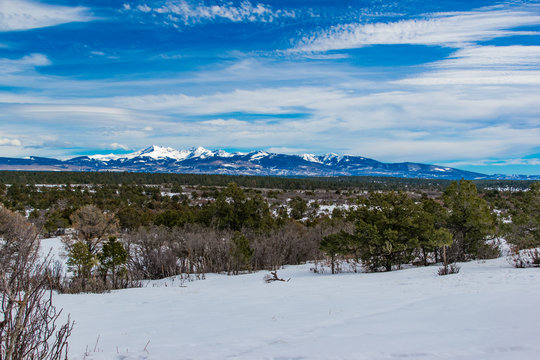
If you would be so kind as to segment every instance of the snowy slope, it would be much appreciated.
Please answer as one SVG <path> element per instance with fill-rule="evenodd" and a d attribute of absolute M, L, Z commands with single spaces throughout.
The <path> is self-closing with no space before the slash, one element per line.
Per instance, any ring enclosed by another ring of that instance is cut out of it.
<path fill-rule="evenodd" d="M 441 277 L 436 275 L 437 267 L 417 268 L 387 273 L 365 274 L 314 274 L 309 271 L 310 265 L 288 267 L 277 274 L 282 277 L 292 279 L 288 282 L 263 283 L 264 272 L 238 276 L 211 275 L 205 280 L 186 283 L 186 287 L 179 287 L 180 282 L 156 282 L 145 288 L 123 290 L 105 294 L 57 295 L 54 302 L 71 314 L 76 323 L 70 344 L 71 359 L 367 359 L 459 359 L 468 360 L 537 359 L 540 352 L 538 333 L 540 326 L 540 272 L 536 269 L 514 269 L 503 258 L 482 263 L 472 262 L 463 264 L 460 274 Z"/>

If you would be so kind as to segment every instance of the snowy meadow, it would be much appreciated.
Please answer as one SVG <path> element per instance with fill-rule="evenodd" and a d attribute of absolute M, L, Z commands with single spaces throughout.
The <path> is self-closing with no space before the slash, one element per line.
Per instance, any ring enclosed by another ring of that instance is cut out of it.
<path fill-rule="evenodd" d="M 208 274 L 205 280 L 186 282 L 173 278 L 148 282 L 144 288 L 118 290 L 102 294 L 57 295 L 54 302 L 76 321 L 70 341 L 70 359 L 413 359 L 537 359 L 540 348 L 537 337 L 540 314 L 537 307 L 540 300 L 540 274 L 535 268 L 515 269 L 503 258 L 491 260 L 463 263 L 460 273 L 447 276 L 438 276 L 436 266 L 422 267 L 384 273 L 366 273 L 316 274 L 309 270 L 313 264 L 286 267 L 277 272 L 280 277 L 289 281 L 264 283 L 265 271 L 235 276 Z"/>

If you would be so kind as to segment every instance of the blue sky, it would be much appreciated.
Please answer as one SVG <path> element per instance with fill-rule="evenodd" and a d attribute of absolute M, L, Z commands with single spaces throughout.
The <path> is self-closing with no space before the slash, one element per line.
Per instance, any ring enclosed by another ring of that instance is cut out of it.
<path fill-rule="evenodd" d="M 287 153 L 334 153 L 359 155 L 387 162 L 410 161 L 432 163 L 488 173 L 540 174 L 540 1 L 482 1 L 476 0 L 420 1 L 344 0 L 340 1 L 266 0 L 217 1 L 169 0 L 114 1 L 110 0 L 0 0 L 0 156 L 43 156 L 65 158 L 81 154 L 130 152 L 153 144 L 181 149 L 196 146 L 229 150 L 262 150 Z"/>

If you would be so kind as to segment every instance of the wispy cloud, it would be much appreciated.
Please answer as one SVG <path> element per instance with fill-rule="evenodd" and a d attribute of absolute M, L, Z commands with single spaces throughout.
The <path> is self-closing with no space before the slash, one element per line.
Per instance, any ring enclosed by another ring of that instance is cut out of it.
<path fill-rule="evenodd" d="M 462 47 L 467 44 L 502 37 L 516 35 L 530 35 L 537 34 L 537 32 L 512 29 L 517 27 L 540 24 L 540 14 L 530 11 L 500 10 L 478 11 L 429 14 L 422 18 L 383 23 L 355 23 L 340 25 L 303 37 L 293 51 L 320 52 L 335 50 L 350 49 L 379 44 L 401 44 L 434 45 L 454 47 Z"/>
<path fill-rule="evenodd" d="M 231 92 L 216 93 L 211 95 L 193 96 L 182 94 L 170 94 L 150 95 L 131 97 L 119 97 L 110 99 L 119 107 L 150 111 L 160 110 L 172 113 L 179 113 L 197 115 L 227 113 L 236 112 L 266 114 L 282 114 L 301 111 L 301 108 L 308 108 L 317 106 L 317 102 L 322 98 L 327 100 L 339 98 L 343 96 L 342 92 L 329 89 L 313 87 L 295 87 L 291 88 L 267 88 L 256 90 L 235 90 Z"/>
<path fill-rule="evenodd" d="M 258 3 L 255 4 L 249 1 L 244 1 L 236 6 L 229 2 L 223 1 L 215 5 L 195 4 L 184 0 L 166 1 L 168 2 L 156 6 L 143 4 L 133 7 L 127 4 L 123 6 L 123 11 L 132 11 L 144 14 L 148 14 L 153 17 L 158 17 L 159 21 L 166 24 L 175 25 L 193 25 L 199 23 L 220 20 L 234 22 L 272 22 L 279 18 L 293 18 L 297 15 L 291 10 L 274 9 L 269 5 Z"/>
<path fill-rule="evenodd" d="M 395 81 L 399 84 L 413 85 L 540 85 L 540 46 L 516 46 L 478 46 L 461 49 L 452 54 L 446 59 L 435 62 L 429 66 L 427 71 L 422 74 Z"/>
<path fill-rule="evenodd" d="M 514 158 L 510 159 L 503 159 L 489 160 L 491 159 L 476 161 L 463 161 L 449 162 L 444 164 L 453 167 L 474 166 L 490 166 L 503 167 L 511 165 L 532 166 L 536 166 L 540 165 L 540 158 Z"/>
<path fill-rule="evenodd" d="M 92 20 L 92 16 L 87 8 L 81 7 L 71 7 L 43 4 L 35 1 L 23 0 L 2 0 L 0 3 L 0 31 L 12 31 L 33 29 L 57 25 L 72 22 L 83 22 Z"/>
<path fill-rule="evenodd" d="M 17 73 L 32 69 L 37 66 L 46 66 L 51 65 L 51 61 L 45 55 L 39 54 L 31 54 L 18 59 L 12 59 L 0 58 L 0 74 L 6 74 Z"/>
<path fill-rule="evenodd" d="M 484 68 L 488 67 L 492 69 L 503 65 L 506 70 L 510 66 L 513 68 L 519 67 L 524 68 L 529 68 L 532 66 L 540 66 L 540 46 L 534 46 L 514 45 L 512 46 L 477 46 L 461 49 L 450 55 L 448 59 L 439 61 L 432 65 L 439 67 L 480 67 Z"/>

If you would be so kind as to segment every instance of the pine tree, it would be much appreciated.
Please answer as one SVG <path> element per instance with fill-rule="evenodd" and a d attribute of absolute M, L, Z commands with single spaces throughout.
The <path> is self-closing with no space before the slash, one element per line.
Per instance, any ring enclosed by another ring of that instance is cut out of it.
<path fill-rule="evenodd" d="M 389 272 L 395 264 L 399 266 L 404 263 L 410 261 L 414 250 L 419 246 L 419 231 L 417 220 L 420 216 L 421 209 L 407 194 L 400 192 L 388 192 L 386 193 L 372 193 L 358 208 L 352 215 L 356 225 L 355 235 L 360 249 L 360 256 L 365 267 L 372 271 L 377 271 L 382 268 Z"/>
<path fill-rule="evenodd" d="M 86 243 L 78 241 L 71 245 L 70 250 L 68 254 L 68 258 L 67 262 L 68 268 L 71 272 L 75 273 L 75 276 L 81 280 L 82 290 L 86 290 L 86 284 L 91 275 L 93 267 L 98 263 L 97 258 L 89 249 Z"/>
<path fill-rule="evenodd" d="M 452 261 L 462 261 L 471 258 L 478 258 L 486 257 L 490 249 L 486 242 L 490 238 L 494 236 L 496 232 L 495 221 L 494 217 L 486 201 L 478 195 L 476 187 L 472 181 L 462 180 L 458 182 L 454 181 L 445 191 L 443 195 L 444 202 L 450 213 L 448 220 L 448 228 L 453 233 L 452 256 Z"/>
<path fill-rule="evenodd" d="M 356 252 L 354 251 L 356 240 L 353 235 L 349 234 L 342 230 L 341 232 L 325 236 L 322 240 L 319 247 L 320 250 L 330 257 L 331 269 L 331 273 L 334 274 L 336 273 L 335 265 L 338 256 L 344 256 Z"/>
<path fill-rule="evenodd" d="M 111 236 L 108 241 L 104 243 L 101 251 L 98 256 L 103 273 L 104 271 L 104 276 L 107 277 L 110 270 L 111 273 L 113 286 L 115 289 L 118 288 L 117 279 L 118 281 L 118 275 L 126 272 L 125 264 L 126 264 L 128 255 L 122 244 L 118 241 L 116 237 Z"/>

